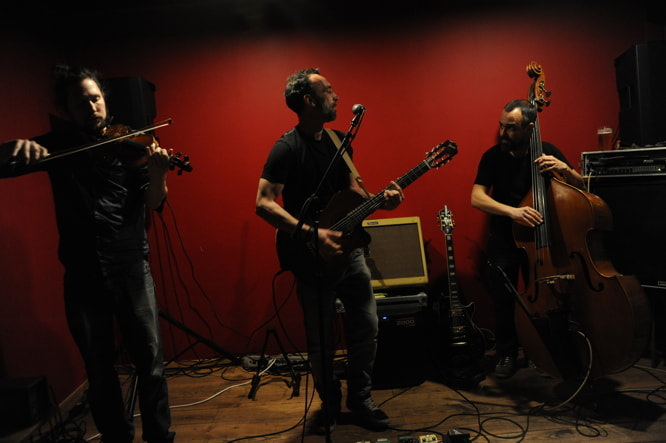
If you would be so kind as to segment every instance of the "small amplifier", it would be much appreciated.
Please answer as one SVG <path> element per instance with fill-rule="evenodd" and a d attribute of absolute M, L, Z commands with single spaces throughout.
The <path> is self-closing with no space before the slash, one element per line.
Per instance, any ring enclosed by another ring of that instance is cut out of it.
<path fill-rule="evenodd" d="M 16 431 L 33 425 L 39 422 L 45 418 L 49 410 L 49 402 L 48 385 L 45 376 L 30 378 L 13 378 L 5 380 L 0 380 L 0 431 Z"/>

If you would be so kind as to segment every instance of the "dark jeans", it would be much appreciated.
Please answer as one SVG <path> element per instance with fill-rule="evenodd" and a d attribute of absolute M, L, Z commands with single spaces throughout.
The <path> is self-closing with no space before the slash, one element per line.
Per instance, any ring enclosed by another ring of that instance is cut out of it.
<path fill-rule="evenodd" d="M 333 371 L 333 324 L 336 316 L 335 303 L 336 297 L 341 300 L 345 309 L 343 320 L 348 356 L 347 381 L 348 397 L 353 401 L 359 401 L 370 397 L 372 384 L 371 377 L 377 349 L 378 320 L 376 303 L 370 280 L 370 274 L 362 249 L 355 249 L 350 255 L 350 262 L 344 272 L 336 278 L 322 281 L 318 283 L 309 276 L 298 277 L 298 293 L 304 315 L 309 356 L 316 388 L 321 398 L 334 413 L 340 410 L 341 391 L 340 384 Z"/>
<path fill-rule="evenodd" d="M 114 316 L 117 320 L 122 339 L 122 343 L 127 350 L 138 377 L 138 393 L 143 429 L 143 439 L 149 442 L 173 442 L 174 434 L 169 432 L 170 420 L 167 385 L 163 363 L 161 339 L 153 280 L 148 262 L 140 260 L 111 276 L 102 276 L 99 272 L 88 269 L 67 269 L 64 282 L 66 311 L 69 328 L 78 346 L 84 361 L 89 384 L 88 398 L 94 420 L 104 442 L 131 442 L 134 435 L 133 422 L 124 405 L 121 388 L 115 368 L 117 353 L 114 329 Z"/>
<path fill-rule="evenodd" d="M 527 265 L 527 257 L 523 250 L 492 237 L 488 240 L 488 257 L 491 268 L 489 286 L 489 291 L 492 298 L 495 315 L 496 351 L 499 358 L 507 356 L 516 357 L 519 345 L 515 325 L 515 295 L 507 289 L 505 280 L 500 272 L 496 269 L 497 265 L 504 271 L 512 285 L 517 288 L 520 271 L 524 272 Z"/>

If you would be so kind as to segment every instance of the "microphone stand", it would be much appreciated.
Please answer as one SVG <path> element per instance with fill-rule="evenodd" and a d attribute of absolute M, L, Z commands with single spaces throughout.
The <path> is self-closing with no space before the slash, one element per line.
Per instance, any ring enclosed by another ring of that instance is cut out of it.
<path fill-rule="evenodd" d="M 355 137 L 366 109 L 361 106 L 356 113 L 356 107 L 352 108 L 355 115 L 351 122 L 350 127 L 343 139 L 339 148 L 333 156 L 313 193 L 307 198 L 302 207 L 299 215 L 298 222 L 290 236 L 293 242 L 299 234 L 306 219 L 311 219 L 311 239 L 313 244 L 311 250 L 317 263 L 315 279 L 317 283 L 317 293 L 320 294 L 322 289 L 322 281 L 325 275 L 325 264 L 319 253 L 319 239 L 318 234 L 320 209 L 312 210 L 313 202 L 319 204 L 319 194 L 326 180 L 337 161 L 348 148 Z M 325 345 L 326 332 L 324 328 L 324 321 L 325 315 L 323 311 L 322 297 L 318 296 L 317 300 L 319 317 L 319 331 L 320 353 L 324 391 L 323 409 L 324 413 L 326 442 L 331 443 L 329 402 L 330 400 L 330 388 L 332 384 L 332 370 L 329 371 Z"/>

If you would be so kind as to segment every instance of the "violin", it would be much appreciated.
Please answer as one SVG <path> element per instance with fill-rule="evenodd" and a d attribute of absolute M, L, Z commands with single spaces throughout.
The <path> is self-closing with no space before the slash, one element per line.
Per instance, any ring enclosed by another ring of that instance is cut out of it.
<path fill-rule="evenodd" d="M 172 119 L 168 120 L 136 130 L 132 130 L 127 126 L 120 124 L 106 126 L 101 130 L 99 135 L 100 139 L 91 143 L 52 153 L 35 164 L 39 165 L 75 154 L 95 149 L 104 146 L 110 146 L 113 154 L 125 162 L 137 166 L 145 164 L 147 157 L 146 147 L 154 143 L 158 144 L 156 139 L 148 132 L 172 124 Z M 184 171 L 189 172 L 193 170 L 189 160 L 189 156 L 184 156 L 181 152 L 174 155 L 169 155 L 170 170 L 178 169 L 178 176 Z M 14 158 L 8 165 L 13 168 L 19 166 Z"/>
<path fill-rule="evenodd" d="M 121 124 L 105 126 L 100 132 L 100 137 L 115 140 L 112 145 L 113 155 L 125 163 L 135 166 L 142 166 L 147 162 L 148 156 L 146 150 L 147 147 L 153 144 L 159 145 L 157 139 L 145 129 L 137 131 L 133 131 L 128 126 Z M 169 154 L 169 162 L 171 171 L 177 168 L 179 176 L 184 171 L 191 172 L 193 169 L 189 161 L 189 156 L 184 156 L 180 152 L 174 155 Z M 172 120 L 168 120 L 169 125 Z"/>

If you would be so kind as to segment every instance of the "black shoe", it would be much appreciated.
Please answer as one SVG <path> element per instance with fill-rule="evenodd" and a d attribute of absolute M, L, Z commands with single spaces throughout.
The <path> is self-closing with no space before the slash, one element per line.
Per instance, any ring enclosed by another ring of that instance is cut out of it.
<path fill-rule="evenodd" d="M 495 377 L 501 379 L 507 379 L 513 376 L 516 372 L 516 358 L 511 356 L 505 356 L 500 358 L 495 368 Z"/>
<path fill-rule="evenodd" d="M 315 415 L 311 429 L 314 434 L 321 435 L 327 435 L 327 423 L 325 411 L 321 408 Z M 337 417 L 340 411 L 330 411 L 328 415 L 328 433 L 331 433 L 335 429 L 337 422 Z"/>
<path fill-rule="evenodd" d="M 348 399 L 347 402 L 347 406 L 353 415 L 358 421 L 361 426 L 371 430 L 381 431 L 387 428 L 390 422 L 389 418 L 375 403 L 371 397 L 369 397 L 363 400 L 355 401 Z"/>

